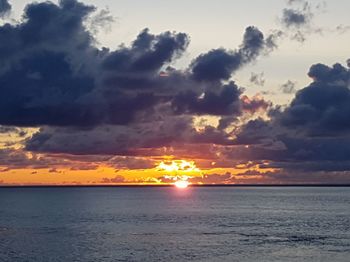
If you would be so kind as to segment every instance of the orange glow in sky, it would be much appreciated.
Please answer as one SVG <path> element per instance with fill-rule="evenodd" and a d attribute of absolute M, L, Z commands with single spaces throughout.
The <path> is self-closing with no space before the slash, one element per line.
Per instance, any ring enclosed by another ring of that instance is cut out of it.
<path fill-rule="evenodd" d="M 194 161 L 178 160 L 174 160 L 170 162 L 163 162 L 165 161 L 160 162 L 156 168 L 157 170 L 171 172 L 181 171 L 184 172 L 200 172 L 200 169 L 196 167 Z"/>

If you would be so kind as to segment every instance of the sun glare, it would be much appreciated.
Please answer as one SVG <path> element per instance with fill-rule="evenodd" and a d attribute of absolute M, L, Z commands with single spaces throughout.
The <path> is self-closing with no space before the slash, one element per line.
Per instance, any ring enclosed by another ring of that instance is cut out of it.
<path fill-rule="evenodd" d="M 199 172 L 200 170 L 201 169 L 197 168 L 194 162 L 195 161 L 178 160 L 174 160 L 170 162 L 163 162 L 165 161 L 160 162 L 158 166 L 156 167 L 158 170 L 170 172 L 182 171 L 183 172 Z"/>
<path fill-rule="evenodd" d="M 189 182 L 184 180 L 179 180 L 174 183 L 175 187 L 182 189 L 187 188 L 189 186 Z"/>
<path fill-rule="evenodd" d="M 155 168 L 159 171 L 165 172 L 167 173 L 163 175 L 163 182 L 174 185 L 177 188 L 182 188 L 180 189 L 187 188 L 190 184 L 190 179 L 194 177 L 199 173 L 201 173 L 200 169 L 196 167 L 196 165 L 194 161 L 179 160 L 172 160 L 170 161 L 163 161 L 159 163 Z"/>

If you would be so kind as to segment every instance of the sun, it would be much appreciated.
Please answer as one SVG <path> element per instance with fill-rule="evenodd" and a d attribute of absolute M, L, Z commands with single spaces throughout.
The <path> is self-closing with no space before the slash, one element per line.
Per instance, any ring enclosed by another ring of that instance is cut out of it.
<path fill-rule="evenodd" d="M 187 188 L 189 186 L 189 182 L 184 180 L 179 180 L 174 183 L 175 187 L 182 189 Z"/>
<path fill-rule="evenodd" d="M 190 179 L 201 173 L 201 171 L 196 165 L 194 161 L 178 160 L 172 160 L 168 161 L 162 161 L 155 167 L 157 171 L 165 172 L 167 173 L 162 176 L 164 183 L 173 185 L 177 188 L 181 188 L 182 189 L 187 188 L 190 184 Z"/>

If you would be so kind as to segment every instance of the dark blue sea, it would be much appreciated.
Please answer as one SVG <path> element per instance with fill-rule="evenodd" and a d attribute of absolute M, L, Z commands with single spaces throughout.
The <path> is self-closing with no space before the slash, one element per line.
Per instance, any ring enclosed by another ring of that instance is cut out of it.
<path fill-rule="evenodd" d="M 182 190 L 174 188 L 125 188 L 121 187 L 109 188 L 0 188 L 0 261 L 44 261 L 179 261 L 304 261 L 350 261 L 350 187 L 199 187 Z"/>

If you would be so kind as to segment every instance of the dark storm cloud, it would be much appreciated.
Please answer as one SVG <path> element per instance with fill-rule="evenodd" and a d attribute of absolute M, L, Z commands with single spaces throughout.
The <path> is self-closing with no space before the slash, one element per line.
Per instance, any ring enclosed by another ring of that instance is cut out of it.
<path fill-rule="evenodd" d="M 84 53 L 88 54 L 92 38 L 84 29 L 82 25 L 84 18 L 93 11 L 92 7 L 86 6 L 75 1 L 60 1 L 60 7 L 50 2 L 30 4 L 25 8 L 24 22 L 16 25 L 6 24 L 0 27 L 0 36 L 2 40 L 0 44 L 0 123 L 8 125 L 24 125 L 32 126 L 40 124 L 68 124 L 78 120 L 81 114 L 84 118 L 83 105 L 79 108 L 77 100 L 81 96 L 89 92 L 94 86 L 94 81 L 84 69 L 78 68 L 77 57 Z"/>
<path fill-rule="evenodd" d="M 58 153 L 64 153 L 80 155 L 100 154 L 121 155 L 131 156 L 138 155 L 145 155 L 141 149 L 154 149 L 174 146 L 175 147 L 179 145 L 183 147 L 188 144 L 221 144 L 225 145 L 232 144 L 231 135 L 221 130 L 208 126 L 198 132 L 192 125 L 192 117 L 186 116 L 180 116 L 172 117 L 168 116 L 163 120 L 134 124 L 136 125 L 120 126 L 116 125 L 110 126 L 99 126 L 93 129 L 79 130 L 73 130 L 70 128 L 55 128 L 49 127 L 43 128 L 30 139 L 26 142 L 26 149 L 32 151 Z M 155 151 L 153 155 L 158 155 Z M 165 153 L 161 151 L 162 156 Z"/>
<path fill-rule="evenodd" d="M 316 64 L 312 66 L 311 67 L 308 74 L 315 82 L 334 83 L 345 84 L 346 85 L 350 79 L 350 74 L 349 69 L 342 66 L 342 65 L 338 63 L 329 68 L 329 66 L 322 64 Z"/>
<path fill-rule="evenodd" d="M 61 0 L 57 5 L 51 2 L 33 3 L 27 5 L 21 22 L 17 24 L 5 24 L 0 27 L 0 67 L 0 124 L 19 126 L 53 126 L 91 128 L 101 125 L 126 125 L 139 120 L 138 115 L 152 111 L 158 104 L 172 104 L 173 113 L 180 114 L 238 115 L 242 113 L 239 97 L 241 90 L 233 83 L 221 83 L 213 80 L 224 80 L 243 65 L 255 60 L 270 44 L 265 41 L 262 33 L 256 27 L 248 27 L 245 32 L 242 44 L 237 51 L 214 50 L 198 57 L 187 71 L 179 71 L 169 66 L 175 59 L 179 58 L 188 46 L 189 38 L 186 34 L 167 31 L 156 35 L 150 33 L 148 29 L 144 29 L 130 46 L 122 45 L 116 50 L 95 47 L 94 35 L 84 26 L 87 21 L 99 25 L 113 20 L 107 13 L 97 13 L 97 19 L 92 19 L 96 8 L 74 0 Z M 211 79 L 201 79 L 204 73 Z M 208 80 L 209 83 L 198 82 L 197 80 Z"/>
<path fill-rule="evenodd" d="M 126 72 L 133 74 L 140 74 L 150 72 L 157 71 L 167 63 L 171 62 L 173 58 L 181 54 L 186 48 L 188 44 L 188 39 L 187 35 L 182 33 L 176 34 L 177 33 L 166 32 L 156 36 L 149 33 L 149 29 L 146 29 L 140 33 L 130 48 L 123 48 L 111 53 L 103 62 L 102 67 L 107 70 L 116 71 L 119 73 Z"/>
<path fill-rule="evenodd" d="M 11 9 L 11 6 L 9 2 L 7 1 L 9 0 L 0 0 L 0 18 L 7 14 Z"/>
<path fill-rule="evenodd" d="M 175 114 L 209 115 L 236 117 L 240 116 L 244 113 L 254 114 L 256 112 L 265 110 L 270 106 L 269 102 L 265 101 L 262 97 L 256 96 L 252 98 L 242 94 L 244 90 L 240 88 L 231 80 L 228 84 L 220 85 L 222 84 L 213 85 L 200 95 L 196 91 L 189 90 L 186 92 L 182 92 L 175 96 L 172 102 L 172 108 Z"/>
<path fill-rule="evenodd" d="M 229 158 L 250 161 L 256 161 L 260 160 L 271 161 L 267 164 L 259 164 L 263 168 L 277 168 L 289 170 L 318 171 L 345 171 L 349 166 L 350 140 L 350 136 L 332 137 L 315 137 L 300 134 L 298 131 L 291 127 L 286 129 L 277 124 L 261 120 L 256 120 L 248 123 L 243 129 L 235 141 L 239 146 L 225 152 Z"/>
<path fill-rule="evenodd" d="M 29 126 L 49 125 L 58 126 L 91 126 L 103 123 L 120 124 L 130 123 L 136 112 L 153 106 L 157 100 L 153 91 L 129 92 L 132 87 L 143 88 L 149 86 L 158 86 L 162 84 L 159 80 L 159 71 L 161 67 L 175 59 L 187 47 L 188 41 L 186 34 L 166 32 L 159 35 L 152 35 L 146 29 L 141 33 L 130 48 L 123 47 L 115 51 L 111 51 L 105 48 L 100 50 L 94 47 L 95 38 L 85 29 L 84 22 L 95 9 L 74 0 L 61 0 L 58 5 L 49 2 L 29 4 L 25 10 L 23 22 L 15 25 L 7 24 L 0 27 L 0 36 L 2 40 L 0 44 L 0 123 L 6 125 Z"/>
<path fill-rule="evenodd" d="M 246 123 L 246 124 L 241 126 L 239 131 L 236 135 L 235 143 L 239 145 L 251 145 L 258 144 L 262 143 L 263 140 L 270 139 L 278 134 L 274 133 L 275 130 L 270 122 L 267 121 L 260 118 L 257 119 L 251 120 Z"/>
<path fill-rule="evenodd" d="M 349 87 L 350 75 L 350 70 L 339 64 L 335 64 L 332 68 L 322 64 L 317 64 L 310 67 L 309 75 L 314 81 L 307 87 L 297 92 L 295 97 L 288 108 L 279 116 L 279 120 L 283 125 L 288 126 L 299 127 L 311 134 L 328 135 L 335 133 L 344 133 L 350 130 L 349 118 L 350 114 L 350 91 Z"/>
<path fill-rule="evenodd" d="M 177 95 L 172 102 L 172 106 L 174 111 L 179 114 L 187 113 L 192 114 L 197 114 L 201 115 L 205 114 L 210 115 L 238 115 L 241 113 L 240 102 L 239 98 L 242 92 L 237 86 L 234 82 L 230 82 L 230 83 L 221 87 L 221 91 L 218 93 L 213 90 L 209 90 L 199 96 L 196 92 L 190 90 L 186 92 Z"/>
<path fill-rule="evenodd" d="M 319 171 L 349 171 L 350 151 L 350 127 L 349 123 L 350 109 L 350 91 L 349 87 L 350 77 L 350 69 L 338 64 L 331 67 L 321 64 L 317 64 L 310 67 L 309 76 L 314 80 L 310 85 L 298 91 L 290 105 L 283 109 L 275 109 L 270 111 L 270 120 L 259 119 L 250 121 L 241 127 L 234 142 L 239 146 L 239 150 L 233 148 L 225 153 L 231 159 L 262 160 L 272 161 L 263 167 L 280 168 L 284 170 L 302 170 L 306 172 Z"/>
<path fill-rule="evenodd" d="M 203 54 L 198 57 L 192 62 L 191 69 L 194 79 L 198 81 L 217 81 L 229 79 L 233 73 L 246 64 L 256 59 L 262 52 L 266 48 L 266 44 L 263 33 L 255 27 L 251 26 L 247 27 L 244 35 L 243 42 L 238 50 L 232 51 L 233 50 L 218 49 L 214 49 L 205 54 Z"/>
<path fill-rule="evenodd" d="M 199 81 L 213 81 L 226 80 L 230 78 L 233 71 L 237 70 L 241 63 L 241 58 L 239 54 L 235 52 L 224 50 L 226 49 L 214 49 L 205 54 L 200 56 L 193 61 L 192 68 L 192 72 L 195 79 Z"/>
<path fill-rule="evenodd" d="M 113 19 L 106 13 L 98 13 L 96 20 L 92 19 L 96 7 L 86 5 L 75 0 L 62 0 L 57 4 L 49 2 L 27 4 L 22 21 L 16 24 L 5 24 L 0 27 L 0 78 L 0 124 L 7 126 L 41 126 L 40 131 L 27 140 L 25 147 L 28 151 L 60 154 L 65 153 L 85 156 L 91 154 L 132 156 L 150 154 L 150 150 L 155 150 L 155 155 L 174 154 L 185 156 L 212 157 L 215 151 L 207 145 L 231 146 L 233 142 L 233 134 L 224 130 L 240 117 L 268 109 L 270 104 L 258 96 L 251 98 L 243 95 L 243 89 L 238 87 L 234 82 L 227 82 L 231 75 L 243 66 L 256 60 L 259 55 L 264 55 L 276 47 L 275 39 L 271 34 L 267 38 L 255 27 L 248 27 L 244 34 L 242 43 L 237 50 L 215 49 L 196 58 L 188 70 L 180 71 L 171 67 L 171 63 L 182 55 L 189 43 L 189 38 L 186 34 L 169 31 L 154 35 L 147 29 L 143 29 L 130 46 L 122 45 L 114 50 L 95 48 L 96 38 L 84 25 L 89 22 L 98 26 Z M 204 126 L 200 130 L 195 128 L 193 117 L 199 115 L 214 115 L 221 119 L 218 128 Z M 115 168 L 143 166 L 149 167 L 152 163 L 133 158 L 115 160 Z M 164 152 L 164 146 L 175 152 Z M 205 149 L 198 150 L 202 144 Z"/>
<path fill-rule="evenodd" d="M 23 17 L 23 22 L 18 24 L 5 24 L 0 27 L 1 44 L 0 55 L 2 59 L 2 67 L 5 63 L 13 65 L 10 63 L 33 53 L 29 51 L 51 51 L 70 53 L 81 50 L 86 51 L 90 46 L 93 37 L 86 31 L 83 25 L 83 21 L 89 14 L 95 10 L 94 7 L 85 5 L 74 0 L 62 0 L 58 5 L 48 2 L 27 4 Z"/>

